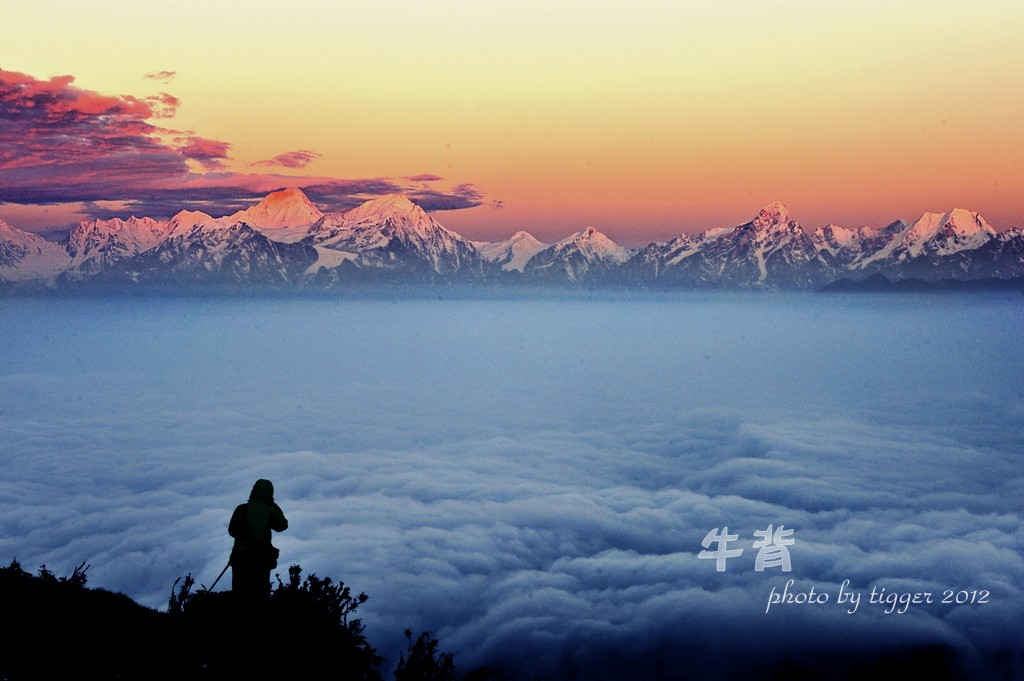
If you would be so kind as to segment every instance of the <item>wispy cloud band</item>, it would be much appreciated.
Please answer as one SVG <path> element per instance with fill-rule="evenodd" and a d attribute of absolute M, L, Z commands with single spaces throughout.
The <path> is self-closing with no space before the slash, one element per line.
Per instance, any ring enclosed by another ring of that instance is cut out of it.
<path fill-rule="evenodd" d="M 97 218 L 124 211 L 164 219 L 182 209 L 203 210 L 216 216 L 232 213 L 265 193 L 284 187 L 303 187 L 325 212 L 342 210 L 378 194 L 404 192 L 427 210 L 452 210 L 479 206 L 485 199 L 476 185 L 465 183 L 446 188 L 434 182 L 440 177 L 427 174 L 406 178 L 341 179 L 332 177 L 235 172 L 229 169 L 231 143 L 164 127 L 152 121 L 173 118 L 181 101 L 167 93 L 146 97 L 105 95 L 75 86 L 73 75 L 63 75 L 44 80 L 22 73 L 0 70 L 0 201 L 28 205 L 83 204 L 85 213 Z M 302 148 L 249 164 L 298 171 L 321 155 Z M 146 74 L 150 80 L 171 80 L 173 72 Z M 119 202 L 117 210 L 102 202 Z"/>

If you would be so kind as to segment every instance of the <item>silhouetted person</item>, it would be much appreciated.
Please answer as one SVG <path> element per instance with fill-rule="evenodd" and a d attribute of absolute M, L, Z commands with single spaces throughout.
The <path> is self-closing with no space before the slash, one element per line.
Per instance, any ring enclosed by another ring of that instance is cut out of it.
<path fill-rule="evenodd" d="M 277 564 L 278 551 L 271 543 L 272 531 L 285 531 L 288 526 L 287 520 L 279 506 L 273 500 L 273 485 L 269 480 L 261 479 L 254 484 L 248 502 L 237 506 L 232 515 L 227 532 L 235 539 L 229 561 L 232 568 L 232 591 L 249 599 L 259 599 L 267 596 L 269 592 L 270 572 Z"/>

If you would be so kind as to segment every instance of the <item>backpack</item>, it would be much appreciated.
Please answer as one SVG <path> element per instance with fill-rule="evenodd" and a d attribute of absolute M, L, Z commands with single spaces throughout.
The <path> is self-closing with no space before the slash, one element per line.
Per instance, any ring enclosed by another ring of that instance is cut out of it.
<path fill-rule="evenodd" d="M 260 568 L 269 570 L 276 567 L 280 551 L 268 541 L 252 541 L 252 534 L 249 522 L 248 503 L 237 506 L 229 523 L 229 533 L 244 545 L 252 564 Z M 235 557 L 233 550 L 232 561 Z"/>

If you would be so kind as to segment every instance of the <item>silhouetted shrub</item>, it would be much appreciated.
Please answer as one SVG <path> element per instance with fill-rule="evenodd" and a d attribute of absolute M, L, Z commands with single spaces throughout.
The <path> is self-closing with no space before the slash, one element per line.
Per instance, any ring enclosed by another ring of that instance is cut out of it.
<path fill-rule="evenodd" d="M 381 677 L 377 669 L 382 659 L 364 636 L 362 621 L 353 616 L 358 606 L 367 600 L 366 594 L 352 595 L 350 588 L 329 578 L 322 579 L 311 573 L 303 580 L 301 568 L 297 565 L 289 568 L 288 583 L 280 581 L 265 600 L 254 602 L 240 598 L 230 592 L 190 591 L 195 581 L 188 575 L 180 585 L 177 580 L 169 601 L 169 613 L 180 622 L 191 671 L 209 679 L 250 678 L 292 678 L 311 679 L 326 678 L 359 681 L 379 681 Z"/>
<path fill-rule="evenodd" d="M 408 647 L 408 657 L 402 652 L 395 673 L 395 681 L 455 681 L 455 668 L 452 653 L 438 653 L 439 641 L 431 636 L 429 632 L 422 632 L 415 642 L 412 641 L 412 632 L 407 629 L 404 633 L 409 642 Z"/>
<path fill-rule="evenodd" d="M 124 595 L 85 587 L 88 566 L 82 563 L 68 576 L 58 577 L 43 565 L 36 575 L 26 572 L 16 560 L 0 570 L 0 597 L 7 631 L 0 654 L 0 679 L 7 681 L 58 678 L 112 679 L 334 679 L 357 681 L 382 681 L 378 668 L 383 660 L 365 638 L 363 622 L 355 616 L 359 606 L 368 601 L 365 593 L 354 595 L 346 584 L 310 574 L 304 578 L 300 566 L 289 567 L 287 583 L 278 576 L 276 587 L 261 601 L 241 599 L 231 592 L 192 591 L 196 582 L 189 574 L 172 585 L 167 614 L 141 606 Z M 414 642 L 408 631 L 408 653 L 403 653 L 395 673 L 397 681 L 455 681 L 453 654 L 438 652 L 438 641 L 425 632 Z"/>
<path fill-rule="evenodd" d="M 190 573 L 185 576 L 183 583 L 181 577 L 174 582 L 168 604 L 168 613 L 173 616 L 178 616 L 183 614 L 184 605 L 191 598 L 191 589 L 195 582 Z M 175 591 L 175 587 L 177 587 L 180 581 L 182 584 L 177 593 Z"/>
<path fill-rule="evenodd" d="M 87 581 L 86 573 L 90 566 L 83 562 L 75 567 L 71 575 L 58 578 L 50 571 L 47 569 L 45 563 L 40 567 L 38 573 L 39 578 L 45 582 L 65 585 L 71 588 L 84 588 Z M 20 569 L 20 565 L 14 560 L 9 568 L 14 569 Z"/>

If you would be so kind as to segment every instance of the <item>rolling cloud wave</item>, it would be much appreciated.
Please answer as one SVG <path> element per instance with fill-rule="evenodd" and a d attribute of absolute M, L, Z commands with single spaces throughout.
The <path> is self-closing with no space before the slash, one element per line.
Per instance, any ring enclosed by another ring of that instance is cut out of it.
<path fill-rule="evenodd" d="M 292 527 L 276 539 L 284 560 L 342 580 L 370 595 L 364 614 L 371 640 L 388 656 L 401 649 L 403 628 L 435 630 L 462 669 L 495 662 L 525 674 L 613 677 L 627 669 L 675 669 L 702 659 L 705 677 L 746 663 L 729 651 L 876 651 L 892 644 L 950 645 L 984 669 L 993 651 L 1016 647 L 1016 618 L 1024 601 L 1019 443 L 1024 421 L 1018 364 L 1005 364 L 1021 325 L 1008 298 L 968 307 L 931 301 L 897 314 L 903 299 L 889 299 L 879 333 L 863 330 L 879 309 L 819 300 L 688 299 L 689 302 L 579 303 L 323 301 L 303 303 L 164 301 L 157 304 L 11 301 L 0 324 L 10 360 L 0 378 L 0 442 L 7 509 L 0 551 L 60 571 L 87 559 L 92 582 L 161 606 L 174 578 L 189 571 L 208 584 L 221 569 L 231 543 L 224 530 L 231 509 L 259 476 L 272 479 Z M 984 606 L 913 606 L 901 615 L 863 601 L 853 615 L 833 599 L 844 581 L 860 593 L 989 590 Z M 792 573 L 754 571 L 753 532 L 771 525 L 793 528 Z M 741 536 L 725 573 L 697 556 L 705 533 L 724 525 Z M 769 593 L 793 578 L 795 589 L 830 593 L 833 601 L 817 607 L 780 605 L 765 613 Z M 887 334 L 912 338 L 911 328 L 933 341 L 893 352 Z M 985 352 L 960 351 L 978 328 L 990 330 Z M 858 333 L 858 350 L 838 340 Z"/>

